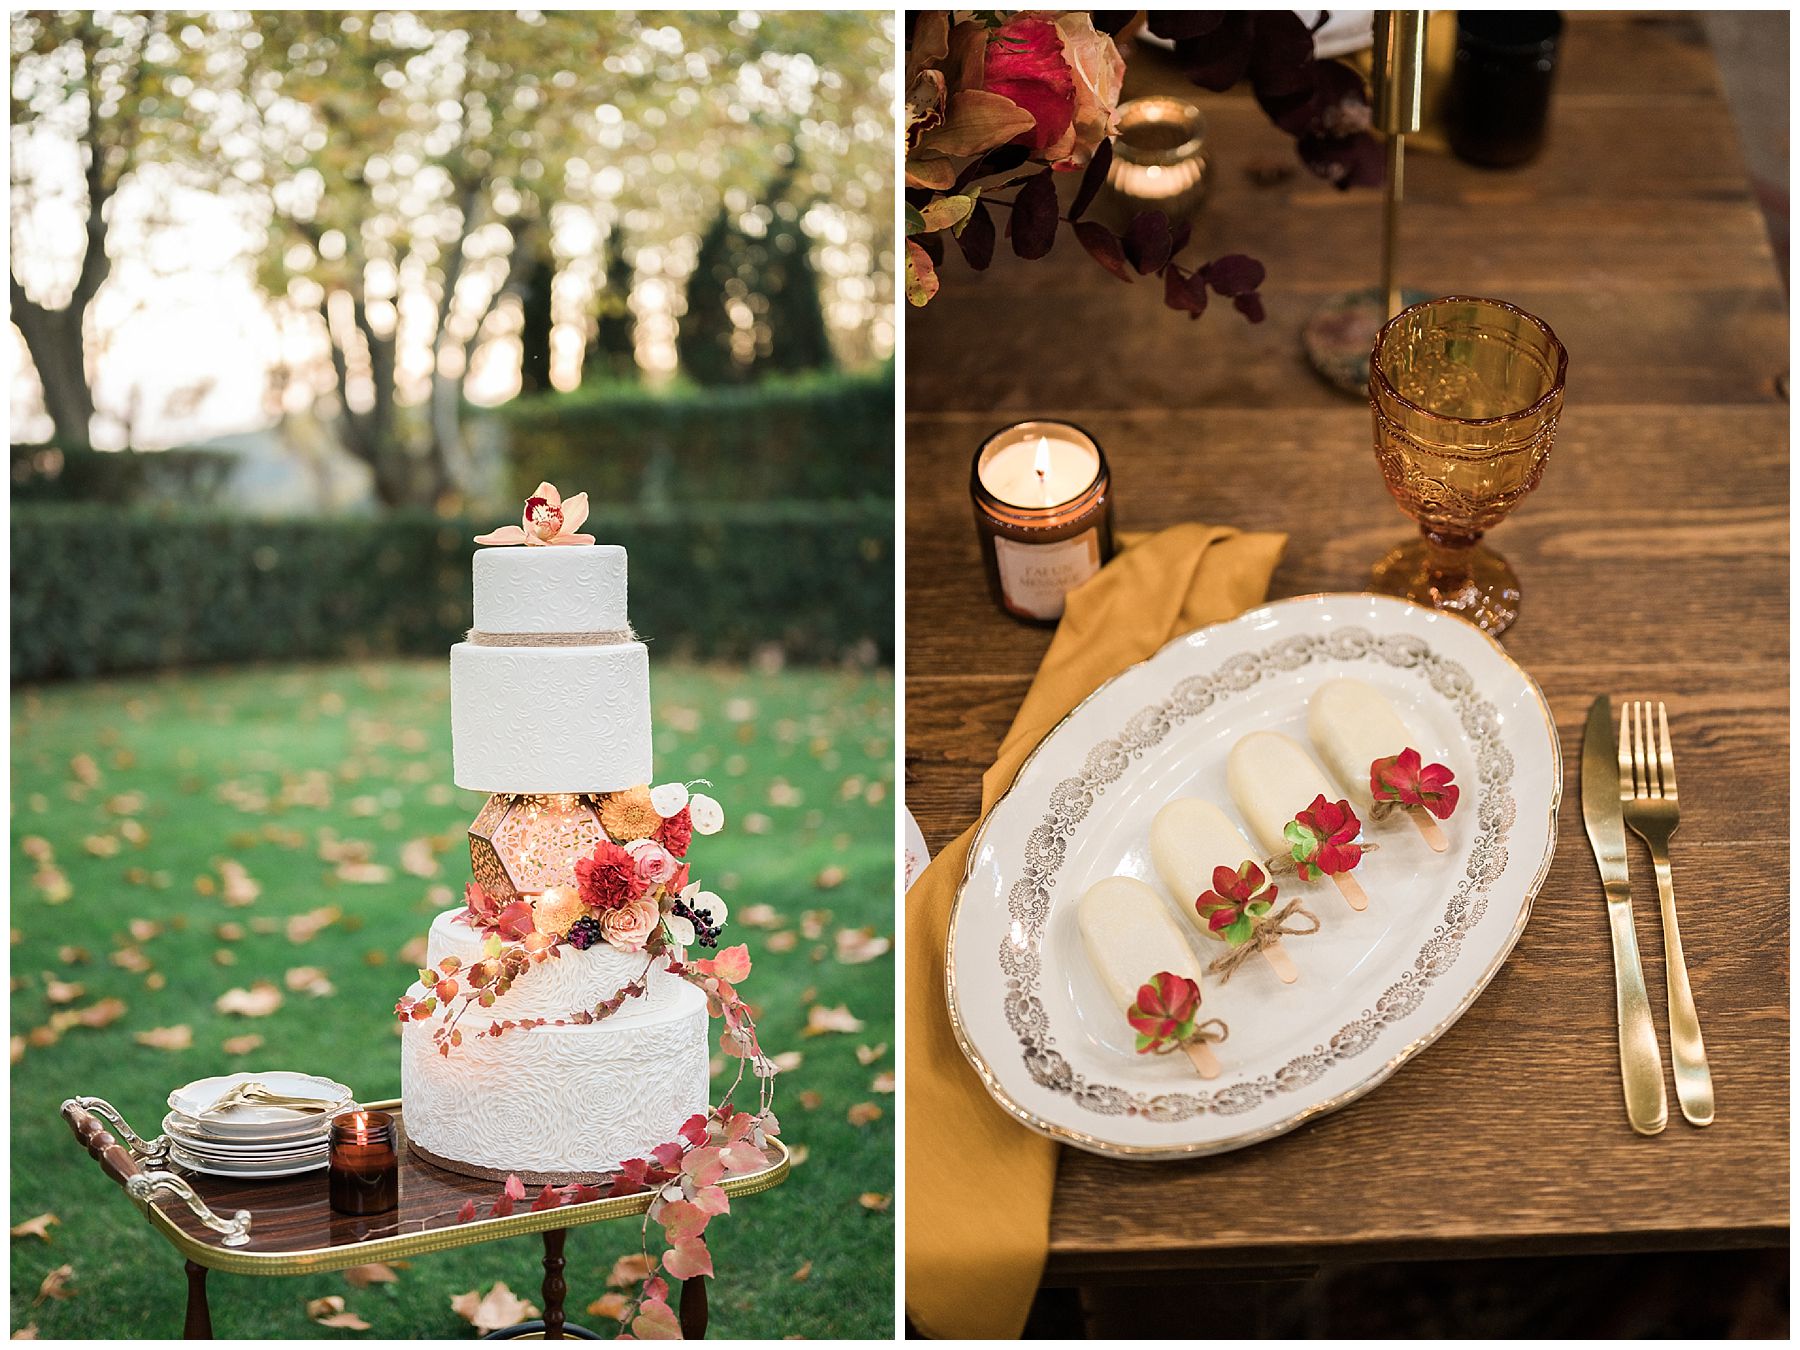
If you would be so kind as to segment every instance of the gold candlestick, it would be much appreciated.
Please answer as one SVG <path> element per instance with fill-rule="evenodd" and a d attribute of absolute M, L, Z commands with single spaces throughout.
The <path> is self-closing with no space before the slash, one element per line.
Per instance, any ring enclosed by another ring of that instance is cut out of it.
<path fill-rule="evenodd" d="M 1385 11 L 1375 14 L 1372 89 L 1373 126 L 1386 136 L 1386 178 L 1384 189 L 1380 282 L 1378 288 L 1341 294 L 1327 301 L 1308 321 L 1302 336 L 1309 359 L 1319 374 L 1340 391 L 1358 398 L 1367 396 L 1370 348 L 1381 326 L 1407 306 L 1429 298 L 1422 293 L 1406 293 L 1400 285 L 1397 266 L 1399 210 L 1404 198 L 1404 137 L 1422 129 L 1427 12 L 1423 11 Z"/>

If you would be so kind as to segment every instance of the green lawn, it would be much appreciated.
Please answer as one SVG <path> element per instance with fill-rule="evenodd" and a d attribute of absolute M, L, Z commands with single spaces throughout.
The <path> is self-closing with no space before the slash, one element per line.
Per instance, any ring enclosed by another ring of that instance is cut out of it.
<path fill-rule="evenodd" d="M 77 1145 L 56 1113 L 62 1098 L 79 1093 L 110 1098 L 143 1133 L 156 1133 L 172 1086 L 231 1068 L 282 1067 L 330 1073 L 370 1100 L 399 1095 L 398 1045 L 391 1010 L 432 914 L 459 899 L 468 864 L 464 832 L 482 799 L 451 787 L 447 664 L 438 660 L 176 674 L 23 690 L 13 696 L 12 1224 L 53 1212 L 52 1241 L 13 1237 L 12 1324 L 47 1337 L 173 1337 L 181 1331 L 182 1263 Z M 839 959 L 840 930 L 894 934 L 892 678 L 808 670 L 765 675 L 664 663 L 655 669 L 657 778 L 708 778 L 729 816 L 726 832 L 694 842 L 694 868 L 733 908 L 729 939 L 748 941 L 756 967 L 746 986 L 767 1052 L 799 1051 L 802 1062 L 780 1077 L 777 1106 L 787 1141 L 805 1154 L 785 1186 L 746 1201 L 707 1232 L 715 1261 L 713 1336 L 890 1337 L 893 1329 L 893 1212 L 861 1201 L 893 1193 L 894 955 L 852 964 Z M 526 1238 L 415 1258 L 393 1282 L 355 1289 L 339 1274 L 261 1279 L 213 1275 L 214 1328 L 219 1337 L 451 1337 L 473 1333 L 449 1305 L 452 1295 L 499 1281 L 537 1301 L 542 1244 Z M 617 1324 L 583 1314 L 616 1258 L 637 1248 L 635 1223 L 576 1228 L 568 1243 L 571 1315 L 609 1336 Z M 284 988 L 280 1009 L 257 1019 L 215 1012 L 220 994 L 265 978 Z M 307 1301 L 334 1293 L 372 1326 L 361 1333 L 318 1327 L 305 1317 Z M 844 1005 L 865 1029 L 803 1037 L 809 1006 Z M 85 1009 L 122 999 L 126 1010 L 107 1026 L 51 1028 L 52 1013 Z M 336 991 L 321 997 L 285 989 L 288 971 L 317 966 Z M 331 905 L 343 915 L 299 944 L 285 921 Z M 192 1046 L 172 1051 L 138 1043 L 139 1032 L 188 1026 Z M 73 1297 L 36 1301 L 46 1274 L 67 1262 Z M 261 1047 L 234 1057 L 224 1042 L 259 1035 Z M 869 1102 L 881 1113 L 853 1126 L 850 1109 Z M 438 872 L 413 873 L 429 849 Z"/>

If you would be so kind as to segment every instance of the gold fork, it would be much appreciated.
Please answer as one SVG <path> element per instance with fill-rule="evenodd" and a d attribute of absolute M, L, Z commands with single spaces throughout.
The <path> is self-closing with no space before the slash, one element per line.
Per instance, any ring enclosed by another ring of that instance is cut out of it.
<path fill-rule="evenodd" d="M 1625 823 L 1648 845 L 1656 876 L 1664 938 L 1671 1048 L 1677 1094 L 1684 1117 L 1695 1126 L 1709 1125 L 1714 1119 L 1713 1085 L 1691 990 L 1677 920 L 1668 845 L 1679 824 L 1678 795 L 1665 705 L 1658 702 L 1654 719 L 1648 702 L 1628 702 L 1622 707 L 1619 741 L 1621 799 Z"/>

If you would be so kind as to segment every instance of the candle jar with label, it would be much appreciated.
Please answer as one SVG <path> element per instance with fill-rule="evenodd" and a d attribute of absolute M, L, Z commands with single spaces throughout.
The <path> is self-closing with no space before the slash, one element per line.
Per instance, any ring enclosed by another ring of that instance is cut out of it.
<path fill-rule="evenodd" d="M 370 1215 L 395 1211 L 399 1203 L 397 1130 L 394 1116 L 381 1111 L 357 1110 L 334 1117 L 330 1128 L 328 1156 L 330 1208 L 339 1214 Z"/>
<path fill-rule="evenodd" d="M 1016 423 L 991 435 L 976 453 L 971 472 L 971 491 L 986 572 L 994 598 L 1007 612 L 1027 621 L 1049 624 L 1061 619 L 1066 593 L 1094 575 L 1112 555 L 1110 473 L 1101 447 L 1092 436 L 1070 423 L 1038 420 Z"/>

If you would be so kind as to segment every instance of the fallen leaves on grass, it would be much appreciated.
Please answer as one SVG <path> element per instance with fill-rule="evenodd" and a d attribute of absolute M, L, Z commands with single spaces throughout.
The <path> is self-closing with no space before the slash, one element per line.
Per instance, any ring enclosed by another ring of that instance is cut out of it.
<path fill-rule="evenodd" d="M 839 962 L 851 965 L 864 964 L 885 955 L 892 947 L 891 939 L 876 934 L 872 928 L 838 930 L 835 940 L 836 957 Z"/>
<path fill-rule="evenodd" d="M 873 1102 L 866 1101 L 853 1104 L 847 1112 L 847 1119 L 851 1125 L 860 1128 L 880 1118 L 884 1114 L 882 1108 Z"/>
<path fill-rule="evenodd" d="M 354 1330 L 367 1330 L 371 1325 L 352 1312 L 347 1311 L 345 1298 L 340 1295 L 330 1295 L 308 1301 L 305 1312 L 309 1320 L 323 1326 Z"/>
<path fill-rule="evenodd" d="M 440 869 L 436 858 L 432 839 L 428 836 L 410 839 L 401 847 L 400 862 L 402 870 L 411 875 L 427 879 L 436 876 Z"/>
<path fill-rule="evenodd" d="M 257 981 L 249 989 L 232 988 L 215 1000 L 214 1006 L 217 1011 L 223 1014 L 251 1017 L 260 1017 L 270 1015 L 280 1007 L 283 1001 L 283 996 L 278 988 L 268 981 Z"/>
<path fill-rule="evenodd" d="M 311 941 L 324 929 L 342 917 L 341 907 L 330 905 L 316 908 L 303 914 L 290 917 L 286 922 L 285 929 L 288 939 L 295 944 L 303 944 Z"/>
<path fill-rule="evenodd" d="M 806 1162 L 810 1154 L 810 1147 L 803 1143 L 789 1145 L 789 1158 L 791 1167 L 799 1167 Z"/>
<path fill-rule="evenodd" d="M 871 1085 L 871 1090 L 877 1093 L 886 1094 L 891 1094 L 896 1090 L 895 1074 L 891 1071 L 884 1071 L 876 1076 Z"/>
<path fill-rule="evenodd" d="M 336 870 L 336 875 L 340 881 L 355 884 L 384 884 L 392 879 L 392 869 L 384 865 L 376 863 L 351 861 L 339 864 Z"/>
<path fill-rule="evenodd" d="M 809 1258 L 797 1269 L 793 1273 L 790 1278 L 794 1282 L 804 1282 L 809 1279 L 813 1269 L 813 1261 Z"/>
<path fill-rule="evenodd" d="M 785 1073 L 798 1069 L 803 1061 L 803 1053 L 796 1050 L 792 1050 L 779 1053 L 771 1058 L 778 1071 Z"/>
<path fill-rule="evenodd" d="M 37 1295 L 33 1301 L 34 1307 L 48 1300 L 67 1300 L 72 1298 L 79 1292 L 71 1284 L 75 1271 L 71 1264 L 64 1264 L 47 1273 L 41 1283 Z"/>
<path fill-rule="evenodd" d="M 52 1015 L 50 1025 L 59 1032 L 78 1026 L 94 1029 L 104 1028 L 126 1014 L 127 1006 L 122 999 L 110 996 L 99 1000 L 85 1008 L 61 1011 Z"/>
<path fill-rule="evenodd" d="M 232 907 L 244 907 L 254 902 L 261 894 L 260 884 L 253 879 L 241 862 L 233 859 L 222 859 L 216 865 L 222 884 L 221 897 L 225 904 Z"/>
<path fill-rule="evenodd" d="M 342 1272 L 347 1282 L 357 1288 L 365 1288 L 373 1284 L 398 1282 L 399 1277 L 395 1269 L 386 1263 L 375 1262 L 349 1267 Z"/>
<path fill-rule="evenodd" d="M 829 864 L 819 872 L 815 878 L 814 885 L 821 890 L 827 890 L 834 889 L 843 884 L 847 877 L 847 871 L 839 864 Z"/>
<path fill-rule="evenodd" d="M 174 1026 L 153 1028 L 147 1031 L 135 1033 L 134 1039 L 140 1044 L 153 1048 L 171 1051 L 185 1050 L 192 1045 L 193 1036 L 191 1027 L 186 1024 L 179 1024 Z"/>
<path fill-rule="evenodd" d="M 84 851 L 97 858 L 108 858 L 118 855 L 122 846 L 119 838 L 109 834 L 88 835 L 83 842 Z"/>
<path fill-rule="evenodd" d="M 53 1005 L 61 1005 L 74 1002 L 85 994 L 85 986 L 76 982 L 66 982 L 59 980 L 50 972 L 43 972 L 45 999 Z"/>
<path fill-rule="evenodd" d="M 624 1294 L 617 1292 L 608 1292 L 590 1303 L 586 1310 L 590 1316 L 603 1317 L 615 1320 L 622 1319 L 629 1306 L 629 1301 Z"/>
<path fill-rule="evenodd" d="M 865 1067 L 873 1064 L 886 1054 L 888 1047 L 887 1043 L 883 1042 L 874 1046 L 862 1045 L 857 1047 L 855 1054 L 859 1064 Z"/>
<path fill-rule="evenodd" d="M 804 1109 L 809 1111 L 817 1109 L 822 1103 L 823 1099 L 818 1091 L 810 1089 L 804 1089 L 797 1094 L 799 1103 Z"/>
<path fill-rule="evenodd" d="M 323 970 L 312 966 L 302 966 L 289 969 L 284 978 L 287 989 L 292 992 L 309 994 L 315 997 L 324 997 L 335 993 L 335 988 Z"/>
<path fill-rule="evenodd" d="M 854 1033 L 864 1029 L 865 1023 L 853 1015 L 845 1004 L 830 1008 L 816 1004 L 808 1009 L 807 1022 L 802 1034 L 808 1037 L 830 1033 Z"/>
<path fill-rule="evenodd" d="M 607 1277 L 607 1286 L 612 1289 L 627 1289 L 635 1286 L 647 1278 L 653 1268 L 653 1260 L 642 1253 L 629 1253 L 617 1259 Z"/>
<path fill-rule="evenodd" d="M 479 1331 L 497 1331 L 537 1317 L 540 1311 L 528 1301 L 520 1298 L 503 1282 L 497 1282 L 485 1296 L 474 1290 L 452 1296 L 449 1302 L 452 1310 L 467 1320 Z"/>
<path fill-rule="evenodd" d="M 864 1208 L 873 1212 L 885 1212 L 890 1208 L 892 1199 L 891 1195 L 874 1192 L 864 1192 L 859 1195 L 859 1204 Z"/>
<path fill-rule="evenodd" d="M 255 1034 L 247 1034 L 226 1039 L 222 1044 L 221 1048 L 226 1055 L 239 1056 L 251 1053 L 260 1047 L 264 1042 L 262 1036 Z"/>
<path fill-rule="evenodd" d="M 832 916 L 830 910 L 808 910 L 802 916 L 800 926 L 801 937 L 809 941 L 814 941 L 822 937 Z"/>
<path fill-rule="evenodd" d="M 748 906 L 734 914 L 735 922 L 743 926 L 761 929 L 768 929 L 776 927 L 782 922 L 779 912 L 772 906 L 765 903 L 760 903 Z"/>
<path fill-rule="evenodd" d="M 762 944 L 765 950 L 779 953 L 793 950 L 797 943 L 797 936 L 792 930 L 785 930 L 768 935 Z"/>
<path fill-rule="evenodd" d="M 109 957 L 110 962 L 119 968 L 135 973 L 145 973 L 153 967 L 151 961 L 139 948 L 127 946 L 115 951 Z"/>
<path fill-rule="evenodd" d="M 30 859 L 40 865 L 47 865 L 53 861 L 54 851 L 49 841 L 41 836 L 28 835 L 21 838 L 19 842 L 22 852 Z"/>
<path fill-rule="evenodd" d="M 161 933 L 163 927 L 158 923 L 144 918 L 134 918 L 128 921 L 128 930 L 135 942 L 142 943 L 150 941 Z"/>
<path fill-rule="evenodd" d="M 56 1214 L 47 1212 L 36 1216 L 12 1227 L 9 1232 L 13 1238 L 36 1237 L 47 1243 L 52 1240 L 48 1230 L 49 1226 L 59 1224 L 60 1220 Z"/>
<path fill-rule="evenodd" d="M 11 1339 L 18 1340 L 37 1340 L 39 1335 L 38 1328 L 35 1323 L 31 1323 L 11 1333 Z"/>

